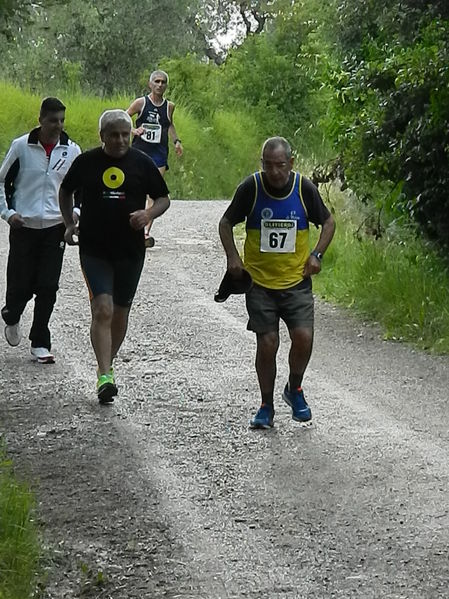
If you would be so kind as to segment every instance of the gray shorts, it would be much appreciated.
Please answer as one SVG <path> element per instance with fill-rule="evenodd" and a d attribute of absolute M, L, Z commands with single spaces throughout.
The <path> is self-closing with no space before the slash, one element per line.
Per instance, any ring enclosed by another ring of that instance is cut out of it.
<path fill-rule="evenodd" d="M 254 285 L 250 292 L 246 293 L 246 305 L 249 317 L 247 329 L 259 333 L 267 333 L 279 330 L 279 319 L 283 320 L 289 330 L 296 328 L 314 328 L 314 302 L 311 278 L 302 281 L 293 287 L 283 290 L 273 290 Z"/>

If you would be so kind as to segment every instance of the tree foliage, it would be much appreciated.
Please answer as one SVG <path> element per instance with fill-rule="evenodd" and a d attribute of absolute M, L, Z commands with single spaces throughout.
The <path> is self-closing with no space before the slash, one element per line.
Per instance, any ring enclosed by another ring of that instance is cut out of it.
<path fill-rule="evenodd" d="M 53 2 L 42 5 L 33 5 L 33 19 L 15 30 L 13 39 L 6 46 L 1 58 L 3 72 L 12 79 L 24 81 L 32 87 L 59 85 L 107 94 L 117 90 L 135 87 L 143 74 L 157 67 L 160 57 L 185 53 L 199 44 L 199 34 L 196 28 L 188 24 L 192 22 L 190 4 L 185 0 L 143 0 L 137 4 L 115 0 L 68 0 L 64 3 Z"/>
<path fill-rule="evenodd" d="M 24 22 L 28 22 L 32 17 L 38 7 L 42 5 L 42 2 L 33 2 L 30 0 L 0 0 L 0 35 L 6 36 L 6 39 L 11 40 L 14 38 L 14 33 Z"/>
<path fill-rule="evenodd" d="M 315 38 L 317 23 L 310 17 L 320 3 L 310 2 L 306 12 L 301 5 L 285 0 L 279 0 L 276 4 L 276 11 L 266 20 L 264 33 L 248 35 L 240 45 L 230 49 L 225 62 L 218 69 L 215 65 L 202 63 L 194 56 L 172 60 L 164 64 L 172 75 L 171 93 L 205 118 L 216 110 L 232 106 L 250 111 L 260 124 L 259 131 L 265 136 L 277 134 L 286 136 L 291 140 L 302 159 L 309 162 L 322 156 L 325 143 L 319 124 L 329 93 L 321 88 L 326 66 L 322 57 L 323 47 Z"/>
<path fill-rule="evenodd" d="M 430 1 L 410 0 L 395 3 L 348 0 L 338 1 L 340 19 L 336 31 L 340 44 L 341 52 L 332 83 L 335 94 L 331 123 L 335 137 L 335 146 L 341 156 L 349 183 L 359 196 L 390 212 L 391 217 L 406 216 L 416 219 L 423 231 L 443 245 L 449 244 L 449 197 L 447 193 L 449 182 L 449 90 L 448 44 L 449 36 L 449 5 L 441 0 Z"/>

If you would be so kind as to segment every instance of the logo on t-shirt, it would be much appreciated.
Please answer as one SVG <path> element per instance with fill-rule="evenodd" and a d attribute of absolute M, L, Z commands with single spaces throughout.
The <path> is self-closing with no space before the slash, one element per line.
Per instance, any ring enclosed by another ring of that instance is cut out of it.
<path fill-rule="evenodd" d="M 125 175 L 123 171 L 117 167 L 110 167 L 104 171 L 102 178 L 104 184 L 110 189 L 116 189 L 120 187 L 124 183 L 125 179 Z"/>

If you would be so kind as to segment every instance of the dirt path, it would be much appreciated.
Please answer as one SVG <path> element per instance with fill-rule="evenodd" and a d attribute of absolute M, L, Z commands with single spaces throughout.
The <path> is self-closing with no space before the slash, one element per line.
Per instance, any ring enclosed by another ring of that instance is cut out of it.
<path fill-rule="evenodd" d="M 191 598 L 308 599 L 348 598 L 437 599 L 448 597 L 449 561 L 448 469 L 449 455 L 448 358 L 436 358 L 381 340 L 375 328 L 360 323 L 328 305 L 318 304 L 315 348 L 304 386 L 315 416 L 313 430 L 299 429 L 279 400 L 274 431 L 248 431 L 247 423 L 258 403 L 253 336 L 245 330 L 246 318 L 242 297 L 217 305 L 212 299 L 225 265 L 216 230 L 224 202 L 174 202 L 169 212 L 153 228 L 158 245 L 150 252 L 132 314 L 129 336 L 115 367 L 121 393 L 113 407 L 99 407 L 95 397 L 95 365 L 88 338 L 89 308 L 75 248 L 68 248 L 57 308 L 53 318 L 55 365 L 39 366 L 30 362 L 28 342 L 12 349 L 2 340 L 0 428 L 20 474 L 31 480 L 37 495 L 46 551 L 47 583 L 46 598 L 159 599 Z M 286 380 L 287 342 L 280 349 L 277 396 Z M 7 229 L 0 225 L 0 270 L 4 274 L 7 248 Z M 30 308 L 23 320 L 29 324 Z"/>

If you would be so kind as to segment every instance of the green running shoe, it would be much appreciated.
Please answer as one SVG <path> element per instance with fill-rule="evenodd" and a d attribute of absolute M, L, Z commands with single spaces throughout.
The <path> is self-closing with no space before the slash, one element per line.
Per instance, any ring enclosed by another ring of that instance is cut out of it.
<path fill-rule="evenodd" d="M 114 400 L 114 396 L 118 395 L 118 390 L 116 385 L 114 381 L 114 377 L 110 370 L 109 373 L 100 375 L 98 376 L 97 385 L 97 393 L 99 401 L 102 404 L 112 403 Z"/>

